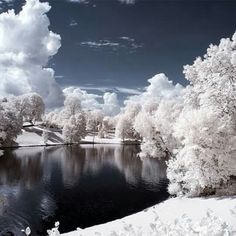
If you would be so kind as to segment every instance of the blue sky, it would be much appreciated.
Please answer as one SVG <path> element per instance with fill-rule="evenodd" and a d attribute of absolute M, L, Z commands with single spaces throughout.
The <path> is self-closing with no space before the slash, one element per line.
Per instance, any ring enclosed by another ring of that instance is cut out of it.
<path fill-rule="evenodd" d="M 50 66 L 55 69 L 57 82 L 63 87 L 70 86 L 80 86 L 92 90 L 96 88 L 106 89 L 104 88 L 137 89 L 146 86 L 148 79 L 158 73 L 164 73 L 175 83 L 187 84 L 182 73 L 183 65 L 192 63 L 195 57 L 203 55 L 210 43 L 218 43 L 221 37 L 231 37 L 236 29 L 236 1 L 217 1 L 177 0 L 173 1 L 145 0 L 137 0 L 131 4 L 122 3 L 118 0 L 90 0 L 75 2 L 67 0 L 48 0 L 52 8 L 49 14 L 51 24 L 50 28 L 62 36 L 62 46 L 57 54 L 50 62 Z M 23 0 L 17 0 L 11 4 L 17 11 L 22 4 Z"/>

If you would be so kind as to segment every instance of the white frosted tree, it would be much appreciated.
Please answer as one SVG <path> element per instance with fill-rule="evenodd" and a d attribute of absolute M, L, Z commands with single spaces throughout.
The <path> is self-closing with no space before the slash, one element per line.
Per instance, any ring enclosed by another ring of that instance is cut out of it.
<path fill-rule="evenodd" d="M 12 143 L 17 137 L 21 132 L 21 130 L 23 123 L 22 118 L 19 114 L 19 113 L 15 108 L 14 104 L 11 99 L 9 102 L 5 99 L 4 101 L 0 102 L 0 146 L 10 146 Z"/>
<path fill-rule="evenodd" d="M 131 119 L 127 116 L 123 114 L 124 115 L 121 115 L 119 119 L 116 127 L 115 136 L 122 139 L 124 142 L 125 140 L 126 139 L 136 139 L 138 136 L 138 134 L 133 127 L 133 124 Z"/>
<path fill-rule="evenodd" d="M 62 133 L 63 137 L 65 143 L 77 143 L 81 141 L 81 139 L 85 137 L 86 133 L 86 121 L 85 116 L 83 112 L 79 112 L 69 118 L 64 125 Z"/>
<path fill-rule="evenodd" d="M 86 117 L 87 122 L 86 124 L 86 128 L 87 132 L 90 132 L 93 136 L 93 141 L 94 143 L 95 136 L 99 131 L 99 130 L 102 126 L 103 119 L 104 117 L 104 113 L 100 110 L 95 110 L 87 112 Z"/>
<path fill-rule="evenodd" d="M 24 121 L 27 121 L 33 123 L 36 121 L 41 121 L 42 119 L 42 115 L 44 114 L 45 106 L 43 100 L 41 96 L 35 93 L 28 93 L 30 94 L 25 94 L 18 97 L 17 98 L 18 107 L 19 111 L 22 116 Z"/>
<path fill-rule="evenodd" d="M 79 97 L 75 95 L 71 94 L 73 95 L 69 95 L 65 98 L 64 105 L 64 110 L 67 116 L 69 117 L 76 114 L 76 113 L 81 111 L 82 107 L 81 109 L 81 102 Z"/>
<path fill-rule="evenodd" d="M 113 122 L 112 117 L 110 117 L 106 116 L 105 118 L 104 116 L 102 123 L 99 128 L 98 136 L 101 138 L 107 138 L 109 136 L 109 132 L 111 132 L 113 128 Z"/>
<path fill-rule="evenodd" d="M 115 136 L 122 139 L 124 141 L 125 139 L 136 140 L 140 139 L 140 137 L 138 133 L 134 128 L 134 120 L 141 108 L 140 104 L 136 103 L 128 103 L 126 107 L 125 108 L 124 113 L 122 113 L 118 116 L 118 120 L 116 125 Z"/>
<path fill-rule="evenodd" d="M 203 194 L 211 194 L 217 192 L 218 189 L 226 189 L 225 193 L 227 193 L 227 186 L 233 176 L 236 176 L 236 78 L 236 33 L 232 39 L 222 39 L 218 47 L 211 45 L 204 56 L 204 60 L 198 57 L 192 66 L 187 65 L 184 69 L 184 73 L 191 84 L 186 90 L 184 98 L 184 108 L 175 126 L 175 135 L 181 142 L 181 146 L 176 152 L 176 157 L 169 162 L 168 173 L 168 177 L 170 180 L 169 192 L 173 194 L 195 196 Z"/>
<path fill-rule="evenodd" d="M 142 111 L 136 116 L 134 124 L 134 128 L 138 134 L 142 137 L 141 150 L 140 154 L 138 155 L 142 158 L 148 157 L 159 158 L 167 158 L 169 153 L 159 131 L 156 129 L 154 121 L 154 117 L 150 114 L 144 111 Z"/>
<path fill-rule="evenodd" d="M 56 111 L 52 111 L 50 112 L 45 114 L 43 118 L 43 124 L 45 127 L 54 128 L 62 128 L 63 126 L 59 119 L 60 117 L 60 113 Z"/>

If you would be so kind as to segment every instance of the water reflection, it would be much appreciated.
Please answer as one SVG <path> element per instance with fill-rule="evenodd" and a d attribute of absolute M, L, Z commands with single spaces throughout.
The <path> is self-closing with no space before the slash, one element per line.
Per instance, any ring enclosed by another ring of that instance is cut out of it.
<path fill-rule="evenodd" d="M 62 222 L 62 231 L 72 230 L 77 226 L 86 226 L 104 222 L 110 220 L 132 213 L 149 205 L 162 200 L 167 197 L 166 188 L 166 168 L 165 163 L 154 159 L 145 159 L 142 161 L 136 156 L 139 151 L 137 146 L 87 145 L 72 146 L 25 148 L 6 151 L 3 157 L 0 158 L 0 229 L 1 235 L 5 235 L 7 231 L 13 232 L 15 235 L 19 235 L 19 230 L 29 225 L 33 230 L 34 235 L 43 235 L 46 229 L 50 227 L 54 221 L 59 220 Z"/>

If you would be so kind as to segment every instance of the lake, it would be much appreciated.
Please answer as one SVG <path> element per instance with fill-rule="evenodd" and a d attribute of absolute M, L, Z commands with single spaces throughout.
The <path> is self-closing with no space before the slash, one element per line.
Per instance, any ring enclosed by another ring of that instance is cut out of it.
<path fill-rule="evenodd" d="M 59 221 L 60 225 L 59 229 L 61 233 L 74 230 L 78 227 L 83 228 L 117 219 L 137 212 L 160 202 L 168 198 L 167 188 L 166 165 L 164 161 L 146 158 L 142 161 L 138 156 L 139 146 L 131 145 L 75 145 L 71 146 L 43 147 L 38 147 L 11 149 L 6 150 L 4 156 L 0 157 L 0 235 L 22 235 L 21 230 L 29 226 L 32 231 L 32 235 L 46 235 L 46 229 L 54 227 L 54 222 Z"/>

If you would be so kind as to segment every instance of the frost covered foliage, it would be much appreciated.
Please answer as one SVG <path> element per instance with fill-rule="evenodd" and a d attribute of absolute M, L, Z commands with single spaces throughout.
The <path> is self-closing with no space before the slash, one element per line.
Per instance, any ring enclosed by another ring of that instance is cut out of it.
<path fill-rule="evenodd" d="M 119 117 L 117 123 L 115 132 L 115 136 L 122 139 L 123 141 L 126 139 L 133 139 L 138 140 L 140 137 L 138 133 L 134 128 L 133 123 L 134 125 L 134 120 L 141 108 L 140 104 L 136 103 L 128 103 L 124 111 Z"/>
<path fill-rule="evenodd" d="M 135 130 L 140 134 L 143 139 L 141 145 L 141 150 L 140 157 L 144 157 L 146 156 L 158 158 L 170 158 L 174 149 L 179 146 L 179 141 L 174 137 L 173 132 L 175 121 L 179 115 L 182 109 L 182 104 L 172 100 L 161 100 L 158 105 L 155 105 L 155 109 L 147 110 L 145 105 L 135 118 L 134 126 Z"/>
<path fill-rule="evenodd" d="M 44 118 L 44 124 L 46 127 L 57 128 L 63 128 L 70 118 L 72 116 L 80 112 L 81 112 L 81 102 L 80 98 L 76 95 L 68 95 L 65 99 L 64 104 L 64 108 L 63 106 L 62 110 L 58 111 L 55 110 L 46 114 Z"/>
<path fill-rule="evenodd" d="M 141 145 L 141 151 L 139 155 L 141 158 L 148 157 L 154 157 L 159 158 L 166 157 L 167 154 L 166 149 L 161 136 L 159 132 L 157 131 L 155 126 L 153 117 L 149 114 L 145 112 L 140 112 L 136 117 L 135 119 L 134 126 L 135 131 L 143 138 Z"/>
<path fill-rule="evenodd" d="M 79 112 L 81 113 L 77 113 L 69 118 L 64 125 L 62 132 L 63 138 L 65 143 L 77 143 L 81 141 L 81 139 L 85 137 L 86 133 L 86 121 L 85 116 L 83 112 Z"/>
<path fill-rule="evenodd" d="M 175 136 L 181 141 L 181 145 L 176 153 L 176 157 L 169 162 L 168 175 L 170 182 L 169 190 L 171 194 L 195 196 L 205 194 L 211 194 L 224 187 L 232 176 L 236 176 L 236 77 L 236 33 L 232 39 L 222 39 L 218 47 L 211 45 L 203 59 L 197 58 L 192 66 L 185 66 L 184 72 L 191 85 L 186 91 L 184 98 L 184 108 L 175 126 Z"/>
<path fill-rule="evenodd" d="M 22 117 L 16 105 L 15 100 L 11 100 L 3 99 L 0 103 L 0 146 L 8 146 L 12 144 L 12 143 L 21 132 L 21 130 L 23 123 Z"/>
<path fill-rule="evenodd" d="M 210 45 L 206 55 L 202 58 L 197 58 L 193 64 L 184 67 L 184 74 L 191 84 L 184 89 L 177 85 L 176 86 L 163 74 L 156 75 L 152 79 L 148 80 L 150 84 L 142 94 L 130 97 L 128 101 L 141 105 L 139 111 L 133 116 L 127 116 L 125 111 L 121 116 L 118 122 L 117 129 L 121 134 L 134 129 L 142 138 L 140 157 L 150 156 L 156 158 L 169 158 L 168 167 L 168 177 L 170 181 L 169 190 L 171 194 L 194 196 L 204 195 L 216 193 L 222 193 L 222 189 L 226 189 L 230 181 L 235 178 L 236 174 L 236 57 L 236 32 L 231 39 L 222 39 L 218 46 Z"/>
<path fill-rule="evenodd" d="M 50 23 L 46 14 L 51 9 L 48 3 L 37 0 L 26 0 L 26 3 L 18 14 L 11 10 L 5 13 L 0 14 L 0 72 L 1 76 L 0 93 L 2 96 L 15 95 L 20 95 L 33 92 L 40 94 L 43 98 L 48 107 L 52 107 L 61 105 L 64 98 L 62 92 L 54 78 L 54 71 L 50 68 L 46 68 L 49 58 L 56 54 L 61 45 L 60 40 L 60 36 L 54 33 L 48 29 Z"/>
<path fill-rule="evenodd" d="M 94 111 L 90 111 L 86 113 L 86 117 L 87 121 L 86 128 L 88 132 L 92 132 L 94 134 L 99 131 L 99 129 L 103 122 L 104 114 L 101 110 L 92 110 Z"/>
<path fill-rule="evenodd" d="M 44 104 L 42 98 L 38 94 L 34 93 L 29 93 L 31 94 L 27 94 L 19 96 L 11 96 L 4 98 L 0 101 L 0 145 L 4 146 L 9 145 L 16 139 L 17 135 L 21 133 L 21 130 L 23 125 L 23 121 L 28 121 L 33 122 L 41 120 L 41 118 L 44 112 Z"/>
<path fill-rule="evenodd" d="M 45 106 L 43 100 L 41 96 L 35 93 L 31 93 L 29 94 L 25 94 L 20 96 L 16 98 L 17 105 L 21 115 L 22 115 L 24 121 L 27 121 L 32 123 L 36 121 L 40 121 L 42 118 L 43 113 L 44 115 Z"/>
<path fill-rule="evenodd" d="M 173 129 L 174 123 L 176 119 L 180 113 L 182 109 L 182 102 L 181 95 L 183 88 L 179 85 L 174 86 L 172 82 L 163 74 L 159 74 L 148 80 L 150 84 L 146 89 L 143 94 L 130 98 L 131 101 L 135 99 L 140 102 L 141 108 L 135 118 L 133 126 L 135 130 L 139 133 L 142 138 L 140 157 L 148 156 L 156 158 L 169 158 L 171 155 L 173 149 L 178 145 L 178 141 L 174 138 L 173 133 Z"/>

